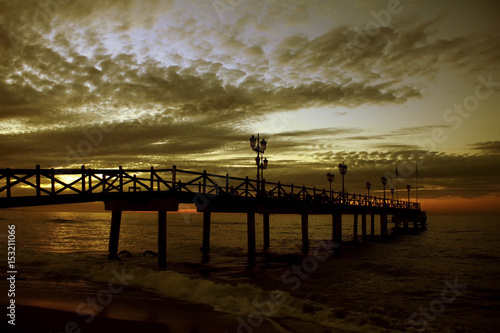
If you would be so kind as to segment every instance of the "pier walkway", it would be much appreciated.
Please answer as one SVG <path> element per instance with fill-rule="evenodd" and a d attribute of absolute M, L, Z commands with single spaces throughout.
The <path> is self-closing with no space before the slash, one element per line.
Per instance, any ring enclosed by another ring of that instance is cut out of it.
<path fill-rule="evenodd" d="M 190 203 L 195 205 L 198 211 L 203 213 L 203 229 L 202 252 L 210 252 L 210 225 L 211 213 L 222 212 L 247 213 L 247 232 L 248 254 L 252 257 L 255 253 L 255 214 L 261 214 L 263 218 L 263 236 L 265 249 L 270 248 L 269 222 L 269 214 L 297 214 L 301 215 L 302 237 L 302 247 L 305 253 L 309 250 L 308 216 L 312 214 L 327 214 L 332 216 L 332 240 L 340 244 L 342 240 L 342 216 L 347 214 L 354 215 L 354 236 L 358 236 L 358 216 L 361 216 L 361 225 L 362 241 L 367 239 L 367 217 L 370 217 L 370 235 L 374 235 L 375 215 L 379 215 L 381 237 L 387 235 L 388 216 L 392 216 L 395 227 L 421 229 L 425 228 L 426 216 L 419 203 L 399 200 L 386 199 L 379 197 L 330 191 L 322 189 L 243 178 L 177 169 L 175 165 L 169 169 L 125 169 L 121 167 L 114 169 L 93 169 L 83 166 L 79 169 L 43 169 L 38 165 L 33 169 L 0 169 L 0 208 L 20 207 L 102 201 L 105 205 L 105 209 L 112 212 L 109 245 L 109 258 L 117 258 L 122 211 L 158 211 L 158 264 L 162 267 L 166 266 L 166 245 L 167 211 L 178 211 L 179 203 Z"/>

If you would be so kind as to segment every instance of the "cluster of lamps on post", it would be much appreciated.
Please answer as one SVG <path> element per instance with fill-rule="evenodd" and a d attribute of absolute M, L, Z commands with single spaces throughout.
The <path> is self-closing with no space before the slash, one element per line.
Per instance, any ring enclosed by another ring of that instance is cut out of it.
<path fill-rule="evenodd" d="M 264 138 L 260 141 L 260 133 L 256 139 L 253 134 L 249 140 L 251 149 L 258 154 L 255 160 L 257 168 L 257 189 L 260 189 L 260 179 L 264 180 L 263 170 L 267 168 L 268 164 L 268 160 L 263 156 L 265 151 L 267 147 L 267 142 Z"/>
<path fill-rule="evenodd" d="M 339 171 L 342 176 L 342 202 L 345 202 L 345 196 L 344 177 L 347 172 L 347 165 L 343 162 L 338 165 Z M 330 198 L 332 194 L 332 183 L 334 179 L 334 175 L 333 172 L 327 172 L 326 176 L 329 183 Z M 385 189 L 388 179 L 384 176 L 381 177 L 381 182 L 383 186 L 383 202 L 386 203 L 386 194 Z M 368 192 L 368 198 L 370 195 L 371 184 L 368 180 L 365 184 Z M 411 185 L 408 184 L 406 187 L 408 191 L 408 203 L 410 200 L 410 193 Z M 392 200 L 394 199 L 394 187 L 391 188 Z"/>

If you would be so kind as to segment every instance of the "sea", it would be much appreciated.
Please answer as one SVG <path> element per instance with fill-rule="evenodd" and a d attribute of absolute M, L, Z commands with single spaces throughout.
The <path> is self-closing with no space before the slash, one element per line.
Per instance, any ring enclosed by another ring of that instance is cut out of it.
<path fill-rule="evenodd" d="M 263 321 L 271 322 L 278 332 L 498 332 L 500 328 L 500 222 L 498 216 L 428 215 L 427 229 L 418 233 L 397 233 L 392 230 L 389 238 L 371 237 L 368 225 L 368 239 L 354 238 L 352 216 L 344 216 L 342 245 L 332 243 L 331 216 L 313 215 L 309 217 L 310 252 L 304 255 L 301 246 L 301 224 L 299 215 L 270 215 L 270 249 L 263 250 L 262 216 L 256 215 L 257 254 L 255 260 L 247 258 L 246 214 L 212 214 L 210 248 L 208 256 L 201 253 L 203 215 L 193 211 L 167 214 L 167 269 L 157 268 L 157 258 L 146 250 L 157 252 L 157 215 L 152 213 L 123 213 L 118 250 L 124 251 L 117 262 L 106 259 L 108 246 L 111 212 L 38 212 L 18 209 L 0 211 L 1 268 L 0 275 L 7 271 L 7 241 L 9 226 L 15 225 L 16 243 L 16 266 L 18 278 L 34 289 L 68 290 L 101 285 L 112 278 L 116 271 L 125 271 L 133 278 L 126 285 L 141 299 L 160 297 L 181 301 L 190 304 L 202 304 L 216 311 L 236 315 L 239 322 L 235 332 L 258 332 Z M 379 235 L 379 224 L 377 218 L 374 233 Z"/>

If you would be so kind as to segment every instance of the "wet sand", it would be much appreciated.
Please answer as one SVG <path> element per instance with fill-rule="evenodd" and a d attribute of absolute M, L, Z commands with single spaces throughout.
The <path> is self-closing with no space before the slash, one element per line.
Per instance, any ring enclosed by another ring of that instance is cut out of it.
<path fill-rule="evenodd" d="M 150 333 L 163 332 L 193 332 L 205 333 L 216 332 L 251 332 L 251 327 L 237 329 L 240 325 L 238 320 L 239 316 L 215 311 L 211 307 L 200 304 L 193 304 L 147 294 L 143 291 L 135 290 L 128 290 L 121 294 L 115 296 L 109 304 L 102 308 L 91 321 L 87 307 L 79 314 L 77 310 L 80 305 L 86 302 L 88 298 L 95 298 L 95 293 L 89 290 L 76 292 L 72 291 L 54 290 L 50 287 L 44 290 L 22 289 L 16 294 L 16 323 L 15 327 L 7 323 L 8 318 L 4 315 L 0 326 L 2 332 L 27 332 L 77 333 L 90 332 L 94 333 L 107 332 L 146 332 Z M 277 327 L 266 320 L 261 326 L 255 329 L 262 333 L 276 332 Z M 0 306 L 6 310 L 7 300 L 3 295 L 0 299 Z M 4 286 L 3 280 L 0 286 Z"/>

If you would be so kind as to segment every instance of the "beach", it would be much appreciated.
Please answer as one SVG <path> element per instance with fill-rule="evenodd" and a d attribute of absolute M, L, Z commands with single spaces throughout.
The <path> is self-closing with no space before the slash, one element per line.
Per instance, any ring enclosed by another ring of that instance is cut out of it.
<path fill-rule="evenodd" d="M 160 297 L 151 293 L 130 289 L 118 295 L 114 295 L 111 301 L 100 311 L 96 311 L 101 308 L 96 297 L 99 293 L 98 289 L 93 290 L 87 289 L 63 290 L 46 284 L 47 288 L 34 290 L 19 280 L 19 292 L 16 296 L 16 326 L 2 322 L 2 332 L 108 332 L 151 332 L 156 333 L 175 332 L 237 332 L 240 324 L 236 315 L 215 311 L 209 306 L 179 301 L 169 298 Z M 275 332 L 276 328 L 268 322 L 264 322 L 259 327 L 259 332 Z M 90 307 L 82 307 L 81 303 L 87 303 L 89 299 L 97 300 L 94 313 L 89 312 Z M 7 307 L 6 302 L 2 298 L 2 308 Z M 4 288 L 6 282 L 2 281 L 0 288 Z M 80 305 L 82 312 L 77 312 Z"/>

